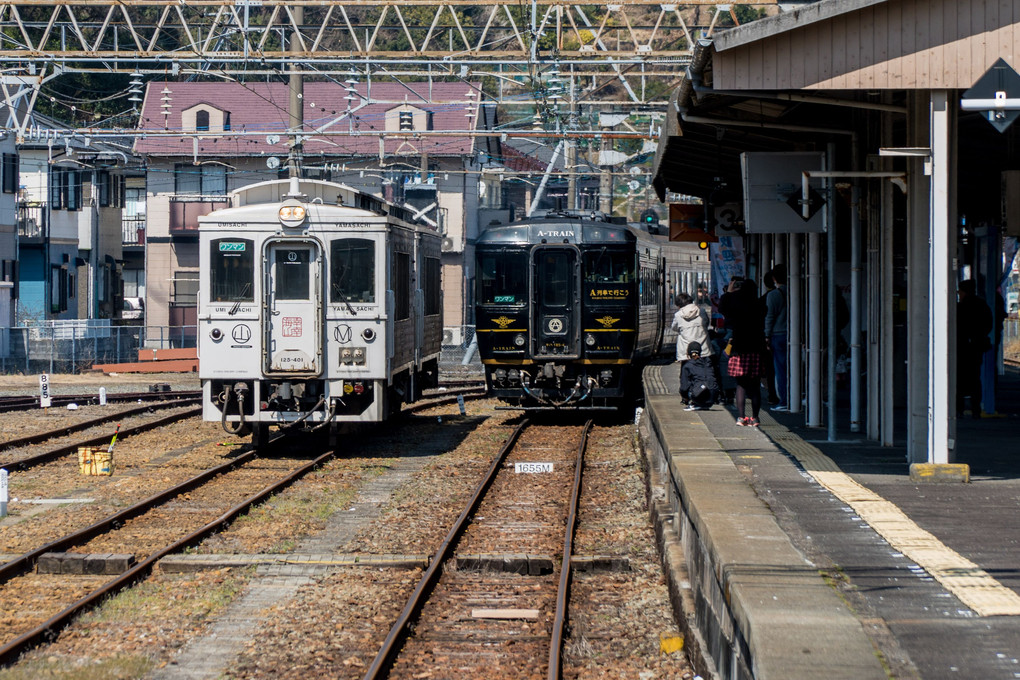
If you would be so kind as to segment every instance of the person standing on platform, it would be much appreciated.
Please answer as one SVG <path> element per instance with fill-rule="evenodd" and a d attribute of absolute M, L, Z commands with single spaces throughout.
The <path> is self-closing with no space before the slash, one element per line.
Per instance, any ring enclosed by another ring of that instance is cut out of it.
<path fill-rule="evenodd" d="M 764 325 L 764 331 L 767 349 L 771 352 L 778 404 L 770 410 L 777 411 L 788 411 L 787 368 L 788 359 L 787 300 L 785 266 L 779 263 L 771 272 L 775 287 L 766 294 L 766 311 Z"/>
<path fill-rule="evenodd" d="M 737 382 L 735 401 L 738 414 L 737 425 L 755 427 L 759 425 L 758 417 L 761 405 L 761 378 L 764 374 L 762 356 L 764 345 L 763 316 L 753 281 L 735 279 L 731 281 L 720 301 L 719 308 L 725 318 L 727 327 L 733 331 L 730 340 L 730 355 L 727 366 L 728 372 Z M 745 401 L 749 397 L 751 401 L 752 415 L 745 418 Z"/>
<path fill-rule="evenodd" d="M 763 380 L 767 389 L 768 397 L 768 403 L 771 409 L 781 403 L 776 388 L 776 379 L 772 352 L 767 342 L 762 357 L 765 376 Z M 759 299 L 762 310 L 763 317 L 766 317 L 768 312 L 768 297 L 775 289 L 775 284 L 773 272 L 769 271 L 764 274 L 762 280 L 765 292 Z"/>
<path fill-rule="evenodd" d="M 678 310 L 674 316 L 671 326 L 678 333 L 676 349 L 677 362 L 682 362 L 688 358 L 688 345 L 692 342 L 698 342 L 701 348 L 701 357 L 708 357 L 712 355 L 712 350 L 709 342 L 708 331 L 709 321 L 707 313 L 695 303 L 689 294 L 682 292 L 677 297 Z"/>
<path fill-rule="evenodd" d="M 969 396 L 972 417 L 976 419 L 981 418 L 981 406 L 982 392 L 981 373 L 984 353 L 993 347 L 989 336 L 992 330 L 993 324 L 992 313 L 986 302 L 976 295 L 975 280 L 968 279 L 961 282 L 958 289 L 957 324 L 957 408 L 958 414 L 962 414 L 965 406 L 965 398 Z"/>

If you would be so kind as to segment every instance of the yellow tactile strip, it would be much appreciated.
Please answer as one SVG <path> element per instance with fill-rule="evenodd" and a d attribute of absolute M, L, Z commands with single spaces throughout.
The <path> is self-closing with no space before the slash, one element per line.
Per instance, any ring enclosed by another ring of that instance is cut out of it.
<path fill-rule="evenodd" d="M 644 389 L 646 394 L 654 394 L 656 395 L 669 393 L 662 375 L 663 366 L 659 365 L 648 366 L 644 372 Z"/>
<path fill-rule="evenodd" d="M 1020 595 L 999 583 L 976 564 L 950 549 L 930 533 L 922 529 L 895 505 L 861 485 L 840 470 L 836 464 L 815 447 L 801 440 L 766 415 L 763 419 L 762 428 L 770 438 L 796 458 L 808 473 L 835 496 L 849 506 L 896 550 L 907 556 L 930 574 L 955 596 L 980 616 L 1020 615 Z"/>

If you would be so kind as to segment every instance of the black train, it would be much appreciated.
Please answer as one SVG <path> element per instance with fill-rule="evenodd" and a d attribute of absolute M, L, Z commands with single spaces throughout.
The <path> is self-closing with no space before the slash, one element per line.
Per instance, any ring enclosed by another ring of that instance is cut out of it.
<path fill-rule="evenodd" d="M 615 409 L 625 405 L 634 395 L 642 366 L 662 349 L 664 332 L 673 313 L 668 305 L 664 257 L 674 250 L 666 240 L 654 237 L 642 229 L 597 213 L 558 212 L 490 228 L 481 233 L 476 245 L 476 326 L 478 349 L 484 365 L 489 394 L 517 407 L 528 409 L 573 408 Z"/>

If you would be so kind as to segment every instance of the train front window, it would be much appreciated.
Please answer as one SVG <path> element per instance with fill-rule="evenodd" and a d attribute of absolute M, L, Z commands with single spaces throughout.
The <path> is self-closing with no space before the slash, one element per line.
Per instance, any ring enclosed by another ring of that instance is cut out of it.
<path fill-rule="evenodd" d="M 528 283 L 527 278 L 528 266 L 527 253 L 519 251 L 501 250 L 500 251 L 480 253 L 478 259 L 478 299 L 481 304 L 523 305 L 527 300 Z"/>
<path fill-rule="evenodd" d="M 375 303 L 375 258 L 373 241 L 359 238 L 345 238 L 331 241 L 330 301 L 336 303 Z"/>
<path fill-rule="evenodd" d="M 310 300 L 310 276 L 310 252 L 305 249 L 280 249 L 276 251 L 275 296 L 276 300 Z"/>
<path fill-rule="evenodd" d="M 210 302 L 254 302 L 253 284 L 254 280 L 254 242 L 248 239 L 228 238 L 211 241 L 210 264 Z"/>
<path fill-rule="evenodd" d="M 584 256 L 584 274 L 586 282 L 617 283 L 633 283 L 635 279 L 634 255 L 630 253 L 611 251 L 603 248 L 586 252 Z"/>
<path fill-rule="evenodd" d="M 542 300 L 541 304 L 547 307 L 565 307 L 568 303 L 571 289 L 570 282 L 572 258 L 567 252 L 559 251 L 547 251 L 542 254 L 542 269 L 543 279 L 540 283 Z"/>

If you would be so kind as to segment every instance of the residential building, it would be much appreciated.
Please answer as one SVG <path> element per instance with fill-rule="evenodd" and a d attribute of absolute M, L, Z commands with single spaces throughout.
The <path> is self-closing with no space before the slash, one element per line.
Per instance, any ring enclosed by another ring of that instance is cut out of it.
<path fill-rule="evenodd" d="M 16 204 L 18 188 L 18 158 L 14 136 L 10 133 L 2 133 L 0 137 L 0 357 L 9 356 L 9 330 L 15 321 L 14 313 L 16 308 L 18 271 L 17 254 L 18 244 L 18 217 Z"/>
<path fill-rule="evenodd" d="M 127 144 L 113 141 L 99 141 L 69 134 L 58 123 L 34 113 L 30 132 L 20 146 L 17 160 L 18 282 L 17 323 L 23 325 L 62 319 L 111 319 L 119 317 L 121 296 L 120 263 L 122 258 L 121 215 L 124 193 L 124 171 L 132 162 L 127 153 Z"/>

